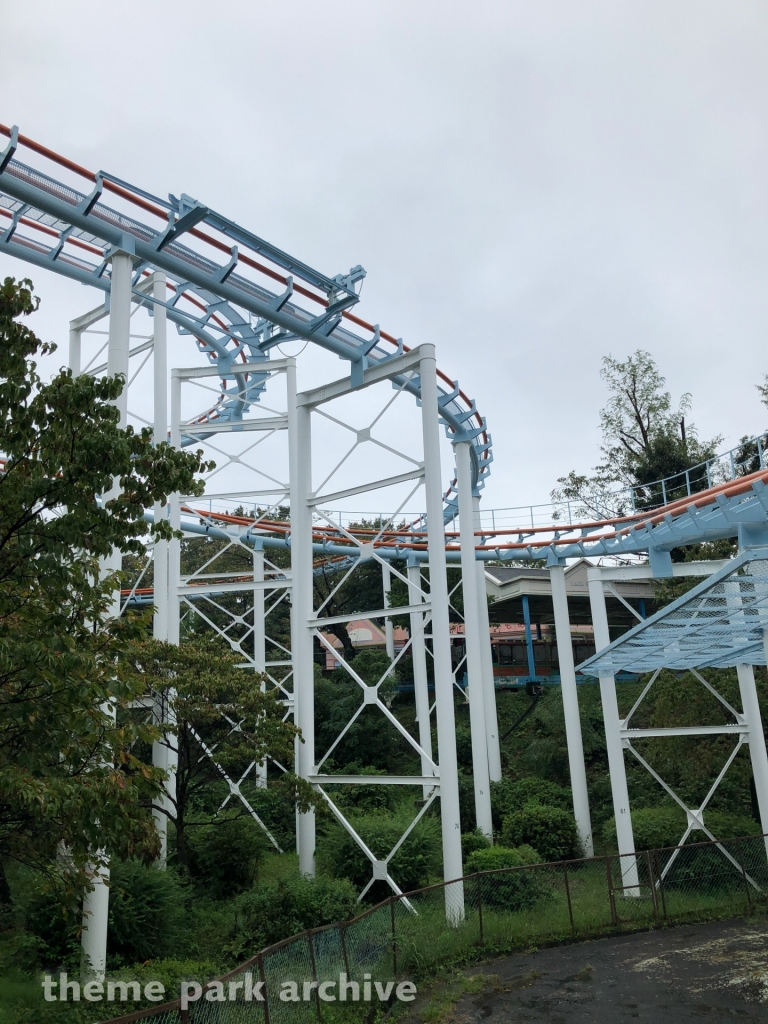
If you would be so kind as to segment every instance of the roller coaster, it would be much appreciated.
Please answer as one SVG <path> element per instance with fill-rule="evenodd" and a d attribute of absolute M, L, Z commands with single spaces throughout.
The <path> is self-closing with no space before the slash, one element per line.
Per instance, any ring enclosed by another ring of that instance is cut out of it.
<path fill-rule="evenodd" d="M 448 564 L 460 564 L 465 632 L 476 824 L 490 836 L 490 782 L 502 778 L 483 563 L 543 560 L 550 571 L 576 822 L 586 855 L 593 847 L 563 569 L 570 558 L 610 561 L 589 571 L 597 656 L 610 645 L 604 591 L 618 578 L 714 574 L 719 587 L 732 571 L 727 563 L 672 563 L 673 549 L 732 537 L 751 557 L 733 562 L 739 600 L 726 611 L 735 622 L 746 599 L 743 581 L 768 541 L 768 479 L 762 435 L 677 477 L 573 501 L 486 512 L 479 503 L 494 460 L 487 422 L 457 383 L 436 367 L 433 345 L 413 347 L 356 314 L 366 273 L 360 264 L 334 276 L 321 273 L 188 195 L 160 198 L 107 172 L 89 170 L 1 124 L 7 144 L 0 157 L 0 252 L 97 290 L 99 305 L 70 323 L 69 365 L 74 373 L 123 373 L 127 383 L 118 405 L 123 425 L 128 422 L 132 397 L 152 398 L 154 440 L 201 447 L 218 460 L 201 500 L 175 494 L 166 506 L 146 510 L 147 520 L 166 515 L 181 535 L 219 541 L 205 565 L 182 573 L 179 539 L 153 545 L 153 586 L 136 581 L 122 601 L 153 601 L 155 637 L 178 644 L 180 619 L 193 610 L 243 657 L 243 664 L 277 689 L 302 732 L 295 769 L 314 786 L 371 863 L 371 879 L 360 897 L 378 880 L 400 892 L 389 865 L 401 842 L 383 859 L 370 851 L 334 801 L 330 787 L 365 784 L 415 786 L 423 797 L 406 836 L 439 797 L 445 881 L 462 876 L 454 712 L 455 680 L 450 654 Z M 327 627 L 365 616 L 390 625 L 394 615 L 409 616 L 411 638 L 397 655 L 388 641 L 389 667 L 374 686 L 365 682 L 337 652 L 343 668 L 360 687 L 361 704 L 328 751 L 315 752 L 313 644 L 328 645 Z M 421 771 L 399 777 L 342 774 L 332 768 L 332 754 L 357 716 L 371 707 L 410 748 Z M 630 729 L 618 713 L 613 676 L 589 663 L 581 668 L 600 680 L 620 852 L 634 851 L 624 763 Z M 743 649 L 736 640 L 719 664 L 739 664 L 744 702 L 739 745 L 748 741 L 764 823 L 768 832 L 768 760 L 746 668 L 766 662 L 761 646 L 752 639 L 748 665 L 733 660 Z M 406 651 L 412 656 L 418 737 L 406 730 L 378 693 Z M 330 598 L 365 564 L 382 568 L 381 605 L 336 616 L 328 612 Z M 83 945 L 95 974 L 104 974 L 108 889 L 102 876 L 85 899 Z M 296 381 L 298 357 L 283 354 L 289 342 L 348 362 L 348 372 L 299 392 Z M 297 846 L 302 872 L 314 873 L 314 814 L 298 815 Z M 167 321 L 191 343 L 192 364 L 168 369 Z M 396 445 L 378 434 L 409 395 L 411 428 Z M 317 424 L 350 438 L 336 463 L 319 467 L 332 445 L 312 443 Z M 290 600 L 290 647 L 269 637 L 270 614 Z M 387 514 L 354 511 L 359 496 L 383 493 L 393 497 Z M 246 575 L 216 565 L 221 554 L 234 549 L 252 560 Z M 446 915 L 455 922 L 464 912 L 461 884 L 446 886 Z M 107 340 L 85 366 L 82 352 L 101 320 L 108 320 Z M 338 577 L 327 597 L 316 603 L 312 576 L 319 571 Z M 165 800 L 174 800 L 174 755 L 169 745 L 158 763 L 169 772 Z M 456 470 L 445 478 L 441 466 L 446 438 L 453 450 Z M 407 604 L 392 606 L 392 578 L 407 586 Z M 132 319 L 139 310 L 150 322 L 151 334 L 137 336 Z M 141 388 L 135 381 L 152 357 L 152 388 Z M 226 603 L 235 594 L 248 596 L 247 613 Z M 379 459 L 401 471 L 374 476 Z M 238 781 L 227 779 L 231 794 L 244 798 Z M 626 888 L 630 896 L 637 881 L 630 867 Z M 657 633 L 664 609 L 647 623 Z M 688 809 L 704 831 L 702 809 Z M 763 630 L 763 605 L 751 604 Z M 428 677 L 434 677 L 434 704 L 430 706 Z M 358 458 L 368 444 L 377 458 Z M 156 819 L 162 836 L 165 826 L 161 807 Z M 266 785 L 266 766 L 254 767 Z"/>

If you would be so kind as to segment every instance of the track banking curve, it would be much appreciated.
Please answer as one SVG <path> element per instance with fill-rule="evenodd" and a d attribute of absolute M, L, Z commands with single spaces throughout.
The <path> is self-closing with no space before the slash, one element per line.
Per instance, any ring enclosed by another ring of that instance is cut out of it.
<path fill-rule="evenodd" d="M 317 271 L 188 196 L 160 198 L 102 171 L 91 171 L 2 124 L 0 133 L 10 141 L 0 157 L 0 214 L 6 222 L 0 237 L 0 251 L 109 293 L 111 253 L 120 249 L 135 256 L 134 301 L 150 305 L 140 288 L 142 278 L 157 270 L 167 274 L 167 315 L 181 333 L 192 335 L 200 351 L 220 370 L 221 393 L 215 405 L 200 415 L 195 422 L 238 420 L 266 389 L 271 348 L 291 340 L 307 340 L 349 361 L 353 385 L 365 369 L 409 350 L 401 340 L 353 314 L 366 271 L 360 266 L 332 277 Z M 440 416 L 450 439 L 470 440 L 474 493 L 482 490 L 492 462 L 491 438 L 476 407 L 455 382 L 438 369 Z M 61 181 L 17 158 L 21 150 L 58 168 Z M 454 480 L 445 491 L 446 520 L 456 517 L 457 506 Z M 264 363 L 264 372 L 232 373 L 234 362 Z M 404 379 L 395 382 L 419 399 L 419 379 Z M 137 210 L 156 219 L 152 224 L 137 219 Z M 89 193 L 74 186 L 87 180 Z M 320 308 L 315 313 L 306 307 L 309 302 Z M 117 205 L 106 205 L 106 193 Z M 271 290 L 276 281 L 285 291 Z"/>
<path fill-rule="evenodd" d="M 6 223 L 0 234 L 0 251 L 110 293 L 110 256 L 118 249 L 134 255 L 133 300 L 148 306 L 157 301 L 142 290 L 142 280 L 156 270 L 166 273 L 168 317 L 218 369 L 222 387 L 216 404 L 196 418 L 195 423 L 237 421 L 265 392 L 271 349 L 288 340 L 305 339 L 349 361 L 353 386 L 366 369 L 408 350 L 401 340 L 353 314 L 365 273 L 361 265 L 330 278 L 188 196 L 161 199 L 106 172 L 89 170 L 2 124 L 0 134 L 10 141 L 0 156 L 0 215 Z M 659 481 L 663 501 L 627 515 L 604 513 L 624 500 L 620 494 L 604 496 L 594 505 L 542 506 L 549 510 L 499 527 L 499 515 L 485 513 L 477 534 L 477 558 L 502 561 L 544 559 L 551 564 L 570 558 L 667 552 L 674 547 L 727 537 L 765 522 L 768 511 L 767 475 L 761 437 L 749 442 L 759 455 L 759 469 L 749 474 L 738 470 L 730 453 L 730 469 L 715 475 L 706 463 L 706 487 L 692 487 L 688 472 L 684 496 L 668 502 L 665 481 Z M 483 489 L 493 456 L 486 423 L 457 383 L 438 370 L 441 383 L 438 403 L 441 420 L 451 440 L 471 440 L 474 493 Z M 269 523 L 189 507 L 185 512 L 185 531 L 259 537 L 262 544 L 290 544 L 290 524 Z M 419 519 L 404 529 L 381 530 L 374 545 L 381 557 L 427 559 L 426 538 Z M 348 529 L 315 526 L 314 553 L 341 560 L 359 556 Z M 445 520 L 450 524 L 459 509 L 453 480 L 445 492 Z M 17 158 L 20 150 L 56 168 L 63 181 Z M 460 560 L 458 534 L 446 531 L 446 549 L 449 560 Z M 395 382 L 418 400 L 421 382 L 404 378 Z M 261 364 L 245 373 L 232 371 L 236 363 Z M 155 218 L 152 225 L 136 218 L 138 213 Z M 74 187 L 88 181 L 90 193 Z M 276 283 L 285 290 L 277 293 L 267 286 Z M 602 514 L 587 516 L 591 506 Z M 107 193 L 117 206 L 105 203 Z"/>

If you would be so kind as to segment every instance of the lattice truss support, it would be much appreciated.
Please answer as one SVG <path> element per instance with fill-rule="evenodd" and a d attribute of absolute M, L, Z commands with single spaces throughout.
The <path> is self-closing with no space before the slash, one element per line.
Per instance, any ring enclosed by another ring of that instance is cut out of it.
<path fill-rule="evenodd" d="M 174 642 L 178 642 L 180 630 L 194 631 L 196 620 L 222 638 L 241 659 L 240 666 L 261 676 L 261 689 L 276 688 L 288 718 L 293 714 L 293 673 L 290 643 L 290 597 L 293 584 L 288 554 L 283 545 L 290 490 L 289 482 L 267 472 L 264 466 L 288 468 L 286 436 L 288 425 L 287 411 L 262 401 L 249 407 L 240 421 L 213 423 L 186 415 L 210 401 L 209 392 L 218 393 L 216 367 L 174 369 L 171 376 L 171 443 L 195 444 L 217 465 L 207 473 L 205 499 L 173 495 L 169 506 L 172 525 L 200 538 L 195 551 L 188 551 L 183 564 L 178 540 L 169 544 L 168 620 L 175 628 Z M 233 798 L 238 799 L 263 829 L 274 846 L 280 848 L 254 811 L 242 787 L 252 773 L 258 787 L 267 786 L 267 762 L 252 762 L 238 780 L 232 779 L 201 741 L 205 755 L 211 758 L 230 789 L 222 808 Z M 270 361 L 271 401 L 281 403 L 280 382 L 295 374 L 294 360 Z M 255 368 L 244 362 L 234 368 L 233 377 L 244 393 Z M 216 490 L 222 484 L 234 484 L 236 488 Z M 263 363 L 259 365 L 259 378 L 264 378 Z M 162 603 L 164 597 L 156 592 L 156 603 Z M 243 526 L 243 512 L 249 523 Z"/>
<path fill-rule="evenodd" d="M 395 894 L 402 892 L 391 868 L 392 859 L 436 798 L 440 795 L 444 872 L 447 881 L 461 877 L 461 851 L 448 596 L 441 491 L 438 409 L 433 346 L 425 345 L 382 366 L 366 370 L 357 386 L 348 378 L 297 396 L 295 428 L 291 443 L 294 658 L 296 717 L 304 740 L 298 747 L 298 772 L 318 789 L 333 815 L 371 863 L 371 877 L 360 895 L 364 896 L 376 880 L 385 881 Z M 369 849 L 329 787 L 384 785 L 415 787 L 424 802 L 392 849 L 383 856 Z M 417 771 L 403 776 L 346 775 L 327 770 L 353 725 L 370 708 L 379 719 L 370 729 L 385 729 L 412 752 Z M 328 639 L 329 627 L 363 618 L 383 622 L 396 615 L 409 615 L 412 635 L 398 653 L 389 642 L 387 664 L 377 680 L 365 680 Z M 315 751 L 314 670 L 313 645 L 330 652 L 359 689 L 360 703 L 326 750 Z M 427 510 L 427 538 L 430 556 L 430 588 L 427 593 L 416 560 L 426 554 L 424 540 L 414 547 L 411 567 L 405 574 L 390 561 L 403 553 L 387 547 L 385 534 L 422 489 Z M 382 591 L 389 593 L 389 581 L 396 578 L 407 588 L 408 604 L 392 607 L 383 594 L 378 606 L 342 614 L 327 614 L 334 596 L 372 561 L 382 569 Z M 383 424 L 407 386 L 418 374 L 422 390 L 421 443 L 414 454 L 390 446 Z M 352 546 L 357 554 L 320 601 L 314 595 L 312 538 L 319 525 L 328 535 Z M 377 491 L 398 495 L 388 504 L 396 510 L 364 537 L 336 522 L 326 511 L 353 497 Z M 391 710 L 381 688 L 409 651 L 413 653 L 418 737 L 412 735 Z M 373 389 L 357 424 L 349 422 L 332 402 L 347 408 L 343 400 L 355 392 L 386 384 L 394 388 L 373 416 L 370 411 L 381 386 Z M 315 836 L 314 813 L 299 814 L 297 837 L 301 871 L 314 874 Z M 434 758 L 430 732 L 424 636 L 429 620 L 434 668 L 438 758 Z M 339 437 L 349 436 L 351 443 L 340 443 L 329 459 L 329 445 L 313 446 L 312 437 L 318 423 L 334 425 Z M 446 900 L 448 915 L 459 920 L 463 915 L 463 890 L 460 883 L 448 888 Z M 385 477 L 371 478 L 372 449 L 386 452 L 394 472 Z M 343 466 L 348 480 L 358 466 L 365 482 L 337 488 Z"/>
<path fill-rule="evenodd" d="M 639 728 L 631 726 L 631 720 L 640 707 L 662 670 L 657 668 L 625 719 L 619 721 L 619 731 L 623 749 L 630 752 L 633 756 L 686 814 L 687 825 L 677 845 L 682 846 L 687 840 L 692 831 L 701 830 L 709 840 L 717 843 L 717 847 L 726 859 L 740 872 L 741 866 L 705 824 L 705 811 L 737 756 L 745 745 L 749 750 L 750 738 L 750 726 L 746 714 L 737 711 L 696 669 L 688 670 L 699 682 L 718 701 L 732 721 L 726 724 L 718 725 L 683 727 Z M 736 742 L 698 808 L 689 807 L 640 752 L 635 745 L 638 740 L 654 738 L 695 737 L 707 737 L 719 735 L 732 735 Z M 739 666 L 739 686 L 754 687 L 754 678 L 751 666 Z M 661 881 L 667 877 L 679 855 L 679 850 L 675 850 L 661 872 Z M 747 874 L 747 881 L 758 890 L 758 884 Z"/>
<path fill-rule="evenodd" d="M 618 846 L 621 855 L 624 891 L 626 896 L 640 896 L 637 865 L 634 856 L 635 844 L 631 819 L 624 751 L 628 752 L 650 774 L 663 790 L 685 812 L 687 825 L 677 845 L 683 845 L 693 831 L 702 831 L 710 841 L 715 842 L 722 855 L 741 873 L 742 868 L 706 824 L 705 812 L 740 751 L 746 746 L 749 753 L 763 832 L 768 832 L 768 760 L 752 664 L 736 664 L 742 708 L 740 712 L 693 666 L 686 668 L 718 703 L 730 720 L 722 724 L 689 726 L 635 727 L 632 721 L 664 667 L 657 667 L 626 717 L 620 718 L 614 675 L 599 676 Z M 707 737 L 731 735 L 735 742 L 699 807 L 690 807 L 652 765 L 637 745 L 638 741 L 657 738 Z M 595 659 L 610 643 L 605 603 L 606 588 L 642 622 L 642 617 L 618 594 L 611 581 L 651 575 L 651 566 L 632 567 L 608 568 L 594 567 L 588 571 L 588 582 L 597 653 Z M 679 567 L 675 575 L 706 575 L 723 568 L 723 563 L 687 563 Z M 668 875 L 679 855 L 677 850 L 665 865 L 661 876 L 662 880 Z M 674 659 L 679 646 L 673 642 L 669 659 Z M 747 875 L 748 884 L 760 889 L 754 879 Z"/>

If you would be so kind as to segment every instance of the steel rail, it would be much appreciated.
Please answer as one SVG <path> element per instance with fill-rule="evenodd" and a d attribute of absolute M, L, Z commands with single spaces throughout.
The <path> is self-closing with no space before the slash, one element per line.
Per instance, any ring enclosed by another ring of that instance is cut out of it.
<path fill-rule="evenodd" d="M 106 265 L 93 269 L 66 256 L 65 247 L 72 244 L 105 260 L 130 235 L 132 249 L 146 265 L 163 269 L 184 286 L 184 300 L 193 286 L 209 305 L 238 304 L 293 337 L 304 337 L 348 359 L 363 366 L 388 358 L 379 345 L 383 340 L 400 352 L 409 351 L 402 341 L 351 313 L 346 307 L 358 301 L 354 283 L 365 275 L 361 268 L 354 268 L 346 278 L 321 275 L 187 197 L 167 203 L 103 172 L 94 172 L 2 124 L 0 132 L 12 141 L 0 161 L 0 184 L 21 206 L 4 212 L 13 222 L 0 238 L 2 248 L 13 255 L 106 290 L 110 289 Z M 441 394 L 440 412 L 449 432 L 466 434 L 471 421 L 475 489 L 482 488 L 491 460 L 491 439 L 474 404 L 446 374 L 437 372 L 451 390 Z M 97 186 L 89 197 L 18 162 L 14 156 L 21 146 Z M 317 318 L 233 272 L 241 264 L 285 285 L 291 295 L 301 295 L 327 310 Z M 226 361 L 227 352 L 217 351 L 206 328 L 212 321 L 234 341 L 239 334 L 219 318 L 205 316 L 203 326 L 187 323 L 176 308 L 178 294 L 168 310 L 172 320 L 192 333 L 211 360 Z M 223 386 L 219 405 L 199 418 L 203 423 L 223 413 L 235 418 L 249 401 L 257 400 L 267 378 L 258 377 L 241 401 Z M 102 196 L 107 191 L 168 224 L 164 234 L 104 206 Z M 177 236 L 187 235 L 230 257 L 231 266 L 223 268 L 178 242 Z M 19 234 L 19 224 L 58 238 L 58 245 L 48 249 Z M 343 319 L 371 333 L 374 339 L 364 340 L 340 327 Z M 287 275 L 241 251 L 241 246 L 292 272 Z M 448 501 L 455 485 L 452 481 L 446 492 L 448 518 L 456 515 L 456 506 Z M 240 338 L 247 333 L 256 341 L 251 324 L 237 323 Z M 30 209 L 43 211 L 53 225 L 28 216 Z M 201 221 L 227 238 L 226 242 L 195 225 Z M 265 351 L 286 338 L 280 335 L 268 345 L 262 343 L 260 356 L 267 362 Z M 419 383 L 405 382 L 405 389 L 419 398 Z M 312 284 L 322 295 L 293 280 L 294 273 Z M 102 238 L 102 247 L 92 244 Z"/>

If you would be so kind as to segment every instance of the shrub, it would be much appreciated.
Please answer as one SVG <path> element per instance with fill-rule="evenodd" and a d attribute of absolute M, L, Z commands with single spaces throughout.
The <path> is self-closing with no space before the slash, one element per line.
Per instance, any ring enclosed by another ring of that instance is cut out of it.
<path fill-rule="evenodd" d="M 249 816 L 220 817 L 210 824 L 189 829 L 187 833 L 188 840 L 190 869 L 193 879 L 205 888 L 206 895 L 219 899 L 228 897 L 248 889 L 253 883 L 259 862 L 266 851 L 269 842 L 260 826 Z"/>
<path fill-rule="evenodd" d="M 520 810 L 506 816 L 503 820 L 501 834 L 502 845 L 509 847 L 516 847 L 526 844 L 534 847 L 545 861 L 556 861 L 580 857 L 580 850 L 575 820 L 572 814 L 560 808 L 540 805 L 532 803 L 526 805 Z"/>
<path fill-rule="evenodd" d="M 677 805 L 650 808 L 640 808 L 631 812 L 635 849 L 640 851 L 675 846 L 679 843 L 686 828 L 686 815 Z M 752 835 L 761 832 L 760 826 L 749 817 L 720 811 L 704 811 L 704 822 L 717 839 L 729 839 Z M 606 843 L 615 849 L 617 844 L 615 819 L 611 817 L 602 828 L 602 836 Z M 697 830 L 689 835 L 688 843 L 707 842 L 708 838 L 705 833 Z"/>
<path fill-rule="evenodd" d="M 480 878 L 483 905 L 514 911 L 526 910 L 540 900 L 551 896 L 552 892 L 542 871 L 511 871 Z M 536 851 L 529 846 L 514 848 L 494 846 L 474 851 L 466 861 L 465 870 L 467 874 L 540 864 L 541 860 Z"/>
<path fill-rule="evenodd" d="M 487 849 L 491 847 L 491 842 L 480 829 L 475 829 L 473 832 L 461 834 L 462 859 L 465 861 L 477 850 Z"/>
<path fill-rule="evenodd" d="M 566 811 L 572 809 L 572 797 L 569 790 L 548 780 L 536 777 L 529 777 L 514 780 L 506 778 L 491 784 L 491 799 L 494 828 L 500 828 L 503 817 L 521 810 L 530 803 L 560 808 Z"/>
<path fill-rule="evenodd" d="M 366 814 L 377 811 L 390 810 L 394 802 L 393 786 L 379 785 L 354 784 L 340 787 L 329 786 L 329 792 L 338 806 L 349 809 L 353 813 Z M 344 766 L 344 773 L 352 775 L 365 776 L 387 775 L 387 771 L 360 764 L 358 761 Z"/>
<path fill-rule="evenodd" d="M 274 881 L 242 894 L 235 899 L 235 925 L 233 939 L 226 951 L 237 959 L 249 957 L 263 947 L 307 929 L 333 923 L 354 915 L 360 908 L 355 887 L 348 880 L 323 877 L 311 878 L 299 876 Z"/>
<path fill-rule="evenodd" d="M 402 890 L 406 892 L 427 885 L 431 877 L 440 872 L 442 851 L 440 827 L 438 818 L 427 816 L 421 820 L 397 852 L 391 863 L 392 875 Z M 352 837 L 339 826 L 333 826 L 323 842 L 323 860 L 329 871 L 339 878 L 347 878 L 360 890 L 371 879 L 371 864 Z M 384 858 L 396 844 L 412 819 L 412 813 L 367 815 L 352 818 L 350 823 L 376 857 Z M 372 886 L 371 898 L 380 898 L 384 883 Z"/>
<path fill-rule="evenodd" d="M 114 863 L 112 868 L 109 907 L 109 958 L 117 958 L 124 963 L 129 963 L 167 956 L 171 953 L 183 919 L 183 889 L 174 872 L 146 866 L 136 860 Z"/>

